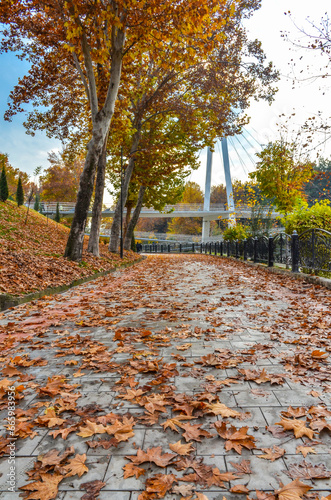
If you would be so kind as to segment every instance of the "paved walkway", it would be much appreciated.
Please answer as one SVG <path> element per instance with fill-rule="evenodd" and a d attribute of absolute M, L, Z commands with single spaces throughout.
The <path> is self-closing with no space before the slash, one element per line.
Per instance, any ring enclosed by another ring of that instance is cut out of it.
<path fill-rule="evenodd" d="M 2 341 L 0 395 L 2 421 L 5 425 L 12 385 L 16 386 L 16 427 L 14 440 L 9 428 L 1 433 L 0 451 L 8 452 L 8 445 L 15 442 L 15 469 L 11 469 L 7 454 L 1 457 L 0 499 L 18 499 L 25 490 L 26 498 L 39 499 L 58 498 L 66 500 L 98 498 L 102 499 L 129 500 L 160 498 L 240 499 L 246 491 L 251 498 L 265 499 L 263 492 L 273 493 L 296 479 L 311 487 L 310 498 L 325 498 L 331 491 L 331 430 L 330 377 L 331 291 L 224 259 L 207 256 L 166 256 L 152 256 L 138 265 L 56 296 L 17 307 L 0 315 L 0 337 Z M 14 480 L 15 492 L 9 490 L 8 478 Z"/>

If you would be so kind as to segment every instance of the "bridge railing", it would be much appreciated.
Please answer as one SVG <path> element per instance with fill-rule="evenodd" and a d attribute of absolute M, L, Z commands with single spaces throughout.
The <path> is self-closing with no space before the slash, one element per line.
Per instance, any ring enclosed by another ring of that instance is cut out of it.
<path fill-rule="evenodd" d="M 187 243 L 183 244 L 177 243 L 142 245 L 142 251 L 146 253 L 202 253 L 214 255 L 233 257 L 247 261 L 251 261 L 255 263 L 263 263 L 269 267 L 273 267 L 275 263 L 291 267 L 292 272 L 305 272 L 319 274 L 331 277 L 331 232 L 315 228 L 306 231 L 298 235 L 295 230 L 291 236 L 285 233 L 279 233 L 275 236 L 266 237 L 264 236 L 234 241 L 222 241 L 203 243 Z"/>

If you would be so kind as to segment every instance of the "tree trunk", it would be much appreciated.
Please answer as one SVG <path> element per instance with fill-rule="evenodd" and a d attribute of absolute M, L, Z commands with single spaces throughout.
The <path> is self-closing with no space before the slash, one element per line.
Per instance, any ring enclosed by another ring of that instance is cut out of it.
<path fill-rule="evenodd" d="M 80 183 L 76 201 L 74 217 L 72 222 L 64 256 L 69 258 L 74 261 L 80 261 L 82 257 L 83 245 L 86 222 L 90 203 L 93 191 L 96 167 L 101 151 L 103 143 L 99 138 L 92 137 L 88 145 L 88 150 L 83 171 L 80 178 Z"/>
<path fill-rule="evenodd" d="M 134 230 L 139 218 L 143 203 L 144 193 L 145 195 L 146 186 L 140 186 L 139 192 L 138 195 L 138 199 L 134 212 L 130 221 L 128 225 L 125 239 L 124 244 L 124 249 L 126 250 L 130 250 L 131 248 L 131 243 Z"/>
<path fill-rule="evenodd" d="M 132 205 L 131 203 L 126 207 L 127 209 L 124 224 L 123 238 L 125 239 L 125 237 L 130 220 L 131 216 L 132 209 Z"/>
<path fill-rule="evenodd" d="M 92 212 L 92 219 L 91 228 L 88 245 L 87 251 L 98 257 L 99 257 L 99 240 L 101 219 L 104 189 L 105 178 L 107 149 L 107 142 L 108 136 L 107 136 L 103 146 L 103 149 L 99 157 L 98 164 L 97 176 L 96 181 L 94 202 Z"/>
<path fill-rule="evenodd" d="M 111 75 L 108 87 L 106 99 L 103 107 L 99 112 L 98 107 L 97 85 L 95 81 L 93 65 L 89 47 L 85 36 L 83 39 L 82 46 L 87 77 L 87 81 L 81 70 L 80 72 L 90 105 L 93 129 L 92 130 L 92 138 L 89 142 L 87 148 L 87 154 L 83 171 L 80 178 L 80 183 L 76 201 L 75 212 L 70 231 L 66 247 L 64 256 L 75 261 L 80 261 L 82 257 L 85 227 L 90 203 L 93 191 L 96 168 L 101 154 L 104 143 L 108 134 L 110 125 L 113 115 L 120 81 L 122 66 L 123 49 L 125 42 L 125 31 L 115 28 L 113 29 L 113 50 L 111 60 Z"/>
<path fill-rule="evenodd" d="M 109 246 L 109 251 L 114 253 L 118 253 L 119 241 L 120 235 L 121 215 L 122 209 L 125 205 L 127 200 L 129 186 L 132 174 L 134 167 L 134 158 L 133 154 L 136 151 L 140 141 L 141 131 L 141 126 L 139 126 L 134 136 L 130 151 L 130 159 L 127 167 L 125 171 L 123 184 L 122 189 L 122 207 L 121 204 L 121 199 L 120 197 L 116 205 L 113 221 L 111 229 L 110 239 Z"/>

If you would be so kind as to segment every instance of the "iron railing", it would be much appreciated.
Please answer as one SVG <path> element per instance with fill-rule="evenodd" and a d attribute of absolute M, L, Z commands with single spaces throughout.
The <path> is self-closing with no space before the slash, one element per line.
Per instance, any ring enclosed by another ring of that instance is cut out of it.
<path fill-rule="evenodd" d="M 223 241 L 203 243 L 177 243 L 142 245 L 142 251 L 146 253 L 201 253 L 232 257 L 246 261 L 252 261 L 256 263 L 262 263 L 271 267 L 275 264 L 281 264 L 291 268 L 292 272 L 325 273 L 331 273 L 331 233 L 321 229 L 310 229 L 298 235 L 295 230 L 291 236 L 285 233 L 280 233 L 275 236 L 254 238 L 252 237 L 244 240 L 230 241 Z"/>

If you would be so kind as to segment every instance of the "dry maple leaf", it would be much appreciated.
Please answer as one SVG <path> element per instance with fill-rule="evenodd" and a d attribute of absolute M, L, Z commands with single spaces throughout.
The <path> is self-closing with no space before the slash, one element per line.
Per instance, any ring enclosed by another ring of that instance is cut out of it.
<path fill-rule="evenodd" d="M 217 431 L 220 436 L 221 437 L 226 440 L 225 447 L 227 451 L 234 449 L 237 453 L 241 454 L 242 447 L 249 449 L 257 448 L 254 443 L 255 439 L 253 436 L 247 434 L 248 426 L 238 429 L 231 425 L 228 429 L 224 422 L 217 422 L 213 424 Z"/>
<path fill-rule="evenodd" d="M 56 415 L 55 410 L 54 408 L 47 408 L 45 411 L 45 415 L 39 416 L 36 420 L 36 422 L 42 425 L 44 425 L 50 428 L 56 426 L 56 425 L 61 426 L 65 421 L 66 420 L 60 418 Z"/>
<path fill-rule="evenodd" d="M 312 463 L 306 462 L 304 459 L 301 463 L 297 464 L 293 464 L 288 467 L 289 471 L 285 473 L 293 479 L 295 478 L 308 479 L 327 479 L 331 477 L 331 471 L 327 470 L 324 464 L 313 465 Z"/>
<path fill-rule="evenodd" d="M 315 452 L 314 448 L 306 446 L 298 446 L 296 449 L 296 453 L 302 453 L 305 459 L 307 455 L 307 454 L 312 453 L 312 454 L 316 454 L 316 450 Z"/>
<path fill-rule="evenodd" d="M 178 346 L 176 346 L 176 349 L 182 351 L 189 349 L 191 346 L 192 348 L 192 343 L 188 343 Z"/>
<path fill-rule="evenodd" d="M 206 405 L 208 409 L 208 413 L 211 413 L 215 415 L 220 415 L 225 418 L 226 417 L 231 417 L 236 418 L 241 416 L 240 412 L 238 412 L 229 408 L 225 405 L 219 402 L 218 403 L 212 404 L 208 404 Z"/>
<path fill-rule="evenodd" d="M 232 493 L 249 493 L 249 491 L 245 485 L 236 485 L 230 488 L 232 489 L 228 490 Z"/>
<path fill-rule="evenodd" d="M 106 433 L 106 427 L 105 427 L 101 424 L 97 424 L 97 423 L 86 420 L 85 425 L 85 427 L 81 426 L 79 427 L 80 431 L 77 435 L 83 437 L 90 437 L 94 435 L 95 434 L 99 434 Z"/>
<path fill-rule="evenodd" d="M 296 479 L 296 480 L 284 486 L 280 489 L 275 491 L 275 494 L 277 494 L 279 500 L 297 500 L 301 499 L 304 494 L 313 488 L 303 483 L 298 479 Z"/>
<path fill-rule="evenodd" d="M 185 424 L 180 424 L 181 428 L 186 431 L 181 435 L 185 438 L 187 442 L 191 440 L 201 442 L 201 441 L 200 437 L 204 437 L 211 438 L 214 436 L 207 431 L 200 429 L 200 428 L 202 424 L 198 424 L 194 425 L 187 423 Z"/>
<path fill-rule="evenodd" d="M 239 463 L 231 462 L 232 461 L 228 462 L 237 470 L 237 473 L 244 474 L 252 474 L 252 471 L 250 465 L 250 461 L 248 460 L 243 460 Z"/>
<path fill-rule="evenodd" d="M 169 465 L 171 461 L 176 456 L 175 454 L 165 453 L 162 456 L 162 450 L 161 446 L 157 447 L 151 448 L 144 452 L 140 447 L 138 450 L 137 455 L 126 456 L 125 458 L 129 459 L 135 464 L 139 465 L 145 462 L 152 462 L 161 467 L 165 467 Z"/>
<path fill-rule="evenodd" d="M 283 418 L 280 422 L 275 423 L 275 425 L 280 425 L 286 430 L 293 430 L 294 434 L 296 438 L 299 438 L 303 436 L 307 436 L 309 439 L 313 439 L 314 434 L 313 430 L 309 429 L 305 426 L 305 422 L 300 420 Z"/>
<path fill-rule="evenodd" d="M 195 449 L 193 445 L 192 447 L 192 443 L 182 444 L 180 439 L 179 441 L 173 444 L 171 443 L 169 444 L 169 448 L 176 453 L 182 456 L 186 456 L 195 451 Z"/>
<path fill-rule="evenodd" d="M 125 441 L 134 436 L 135 434 L 133 431 L 132 427 L 134 424 L 134 420 L 133 418 L 129 419 L 125 416 L 122 423 L 118 420 L 115 421 L 113 425 L 109 426 L 106 426 L 106 432 L 110 435 L 114 435 L 118 442 Z"/>
<path fill-rule="evenodd" d="M 124 479 L 135 476 L 137 480 L 140 477 L 138 476 L 144 475 L 146 471 L 145 470 L 145 469 L 137 467 L 135 464 L 131 463 L 127 464 L 123 467 L 124 472 L 124 476 L 123 474 Z"/>
<path fill-rule="evenodd" d="M 74 447 L 70 447 L 65 450 L 60 456 L 59 451 L 60 450 L 54 449 L 50 450 L 50 451 L 43 455 L 39 455 L 38 457 L 38 461 L 40 461 L 43 468 L 44 466 L 50 465 L 54 466 L 59 464 L 63 461 L 70 455 L 74 453 Z"/>
<path fill-rule="evenodd" d="M 146 489 L 147 493 L 151 493 L 154 494 L 154 498 L 159 498 L 163 498 L 167 492 L 171 489 L 174 482 L 177 482 L 177 477 L 173 474 L 157 474 L 146 481 Z"/>
<path fill-rule="evenodd" d="M 40 473 L 41 481 L 36 481 L 31 483 L 19 488 L 31 492 L 27 498 L 27 499 L 46 500 L 51 500 L 56 498 L 58 491 L 58 485 L 65 477 L 61 475 L 41 474 Z"/>
<path fill-rule="evenodd" d="M 169 428 L 174 431 L 179 432 L 178 427 L 182 426 L 181 425 L 181 421 L 194 419 L 195 417 L 190 416 L 186 415 L 178 415 L 177 417 L 170 419 L 167 420 L 161 424 L 164 430 L 167 430 L 165 429 Z"/>
<path fill-rule="evenodd" d="M 175 485 L 172 489 L 173 493 L 180 495 L 182 495 L 182 497 L 184 497 L 193 493 L 193 486 L 191 485 L 179 485 L 181 486 Z"/>
<path fill-rule="evenodd" d="M 287 417 L 297 417 L 305 416 L 307 413 L 307 409 L 303 407 L 296 408 L 292 408 L 290 405 L 287 411 L 282 411 L 281 414 L 282 416 Z"/>
<path fill-rule="evenodd" d="M 82 454 L 82 455 L 77 454 L 74 458 L 70 459 L 68 464 L 63 467 L 66 471 L 68 471 L 65 477 L 69 477 L 72 476 L 77 475 L 80 477 L 86 472 L 88 472 L 88 468 L 85 464 L 86 458 L 86 454 Z"/>
<path fill-rule="evenodd" d="M 94 500 L 98 498 L 100 490 L 107 484 L 105 483 L 100 480 L 95 480 L 90 482 L 84 483 L 80 485 L 80 489 L 82 489 L 86 490 L 86 494 L 84 494 L 81 498 L 81 500 Z"/>
<path fill-rule="evenodd" d="M 263 455 L 257 455 L 258 458 L 265 459 L 272 461 L 272 462 L 279 458 L 285 454 L 285 449 L 279 447 L 275 445 L 271 448 L 261 448 L 261 450 L 266 453 Z"/>

